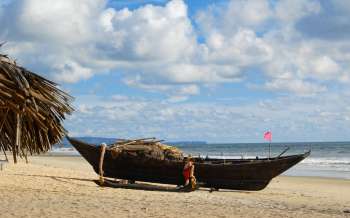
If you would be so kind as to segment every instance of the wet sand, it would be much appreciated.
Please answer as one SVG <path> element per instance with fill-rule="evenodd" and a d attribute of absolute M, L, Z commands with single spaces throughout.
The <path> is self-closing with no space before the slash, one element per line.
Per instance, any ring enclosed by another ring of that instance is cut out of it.
<path fill-rule="evenodd" d="M 36 156 L 28 158 L 31 163 L 27 164 L 22 161 L 16 165 L 12 163 L 6 164 L 0 172 L 0 204 L 2 209 L 0 217 L 299 217 L 350 217 L 350 180 L 307 177 L 291 177 L 281 176 L 274 179 L 266 189 L 256 192 L 222 190 L 210 193 L 207 189 L 202 189 L 189 193 L 179 193 L 160 191 L 135 190 L 115 188 L 99 187 L 92 181 L 98 178 L 90 166 L 80 157 L 48 156 Z"/>

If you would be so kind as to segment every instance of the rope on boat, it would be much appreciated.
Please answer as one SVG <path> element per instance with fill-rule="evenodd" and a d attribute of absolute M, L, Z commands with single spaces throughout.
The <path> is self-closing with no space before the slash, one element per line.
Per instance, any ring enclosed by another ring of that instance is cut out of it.
<path fill-rule="evenodd" d="M 100 185 L 103 185 L 104 184 L 104 180 L 103 173 L 104 175 L 103 168 L 104 156 L 105 154 L 106 146 L 103 142 L 101 145 L 101 146 L 100 162 L 99 163 L 99 179 Z"/>

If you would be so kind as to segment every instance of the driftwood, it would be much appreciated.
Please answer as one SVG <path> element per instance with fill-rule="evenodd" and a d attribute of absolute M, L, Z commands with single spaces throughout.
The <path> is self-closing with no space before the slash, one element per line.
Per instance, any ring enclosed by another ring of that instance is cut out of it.
<path fill-rule="evenodd" d="M 18 156 L 26 158 L 28 154 L 39 154 L 48 151 L 52 145 L 58 143 L 67 132 L 62 126 L 62 122 L 67 114 L 71 114 L 73 108 L 69 105 L 73 99 L 70 95 L 58 89 L 57 84 L 48 80 L 17 65 L 16 62 L 4 55 L 0 55 L 0 146 L 2 151 L 9 151 L 13 153 L 15 163 Z"/>
<path fill-rule="evenodd" d="M 190 192 L 195 190 L 190 187 L 191 186 L 181 187 L 181 188 L 169 186 L 151 184 L 147 183 L 135 183 L 133 184 L 129 183 L 125 184 L 108 179 L 105 179 L 104 183 L 102 185 L 98 180 L 94 180 L 95 183 L 100 186 L 105 187 L 115 188 L 130 189 L 138 190 L 153 191 L 172 192 Z M 195 189 L 199 189 L 200 187 L 198 184 L 195 188 Z"/>
<path fill-rule="evenodd" d="M 121 156 L 127 157 L 128 156 L 143 158 L 148 158 L 164 160 L 183 160 L 183 153 L 178 148 L 164 144 L 159 143 L 164 140 L 158 140 L 155 138 L 141 138 L 143 139 L 120 140 L 108 146 L 114 159 Z"/>

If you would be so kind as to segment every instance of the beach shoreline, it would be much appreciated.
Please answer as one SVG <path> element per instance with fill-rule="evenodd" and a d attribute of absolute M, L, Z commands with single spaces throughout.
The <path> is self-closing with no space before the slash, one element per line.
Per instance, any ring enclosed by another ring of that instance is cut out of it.
<path fill-rule="evenodd" d="M 264 190 L 255 192 L 223 190 L 211 193 L 206 188 L 190 193 L 179 193 L 111 188 L 101 188 L 92 181 L 98 178 L 90 165 L 80 156 L 43 155 L 30 157 L 28 165 L 22 159 L 18 164 L 8 163 L 0 173 L 0 204 L 6 209 L 6 213 L 0 217 L 134 217 L 264 217 L 350 217 L 346 211 L 350 209 L 350 180 L 318 177 L 277 176 Z"/>

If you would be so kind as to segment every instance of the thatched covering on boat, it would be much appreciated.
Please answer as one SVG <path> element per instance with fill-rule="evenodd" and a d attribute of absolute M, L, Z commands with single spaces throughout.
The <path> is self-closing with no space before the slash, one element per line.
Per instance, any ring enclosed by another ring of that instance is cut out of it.
<path fill-rule="evenodd" d="M 183 155 L 182 151 L 175 147 L 171 146 L 161 143 L 161 140 L 157 140 L 154 138 L 147 138 L 145 139 L 123 140 L 116 141 L 116 143 L 110 146 L 111 152 L 113 158 L 121 157 L 131 157 L 135 158 L 136 157 L 142 159 L 147 159 L 170 160 L 183 160 Z"/>
<path fill-rule="evenodd" d="M 27 158 L 27 154 L 37 154 L 45 152 L 49 150 L 53 144 L 58 143 L 67 132 L 62 125 L 62 122 L 65 118 L 66 114 L 71 114 L 73 108 L 69 105 L 73 99 L 72 97 L 58 88 L 56 83 L 50 81 L 42 77 L 19 66 L 12 60 L 6 56 L 0 54 L 0 148 L 4 151 L 12 151 L 15 163 L 18 156 Z"/>

